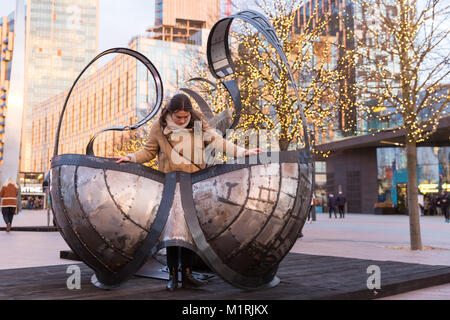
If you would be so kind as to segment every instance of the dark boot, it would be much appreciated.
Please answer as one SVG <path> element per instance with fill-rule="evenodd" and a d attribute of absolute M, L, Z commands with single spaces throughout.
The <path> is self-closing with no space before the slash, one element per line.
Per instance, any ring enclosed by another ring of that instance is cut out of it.
<path fill-rule="evenodd" d="M 170 267 L 169 270 L 169 280 L 167 286 L 167 290 L 172 292 L 173 291 L 178 288 L 178 271 L 177 267 Z"/>
<path fill-rule="evenodd" d="M 208 282 L 206 281 L 197 279 L 193 277 L 191 270 L 191 268 L 187 267 L 182 267 L 182 287 L 187 289 L 192 288 L 199 287 L 207 284 Z"/>

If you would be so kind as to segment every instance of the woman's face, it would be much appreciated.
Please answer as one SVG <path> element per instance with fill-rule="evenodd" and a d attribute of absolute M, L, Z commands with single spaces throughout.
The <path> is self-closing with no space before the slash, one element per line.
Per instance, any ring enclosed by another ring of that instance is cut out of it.
<path fill-rule="evenodd" d="M 172 116 L 172 120 L 178 125 L 183 125 L 187 122 L 189 118 L 190 112 L 188 112 L 183 110 L 179 110 L 171 114 Z"/>

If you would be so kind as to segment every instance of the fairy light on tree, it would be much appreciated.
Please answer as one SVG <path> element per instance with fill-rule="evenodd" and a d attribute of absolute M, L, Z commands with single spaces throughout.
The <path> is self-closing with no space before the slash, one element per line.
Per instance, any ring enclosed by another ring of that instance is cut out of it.
<path fill-rule="evenodd" d="M 264 129 L 276 134 L 280 150 L 294 149 L 302 147 L 302 127 L 295 94 L 289 79 L 287 69 L 273 47 L 248 24 L 236 22 L 231 33 L 230 45 L 236 66 L 236 76 L 240 89 L 243 108 L 240 121 L 232 138 L 240 140 L 241 136 Z M 282 44 L 299 89 L 301 103 L 310 126 L 308 129 L 314 131 L 313 137 L 335 129 L 339 111 L 339 81 L 345 80 L 346 71 L 331 59 L 332 51 L 340 49 L 336 39 L 325 34 L 329 18 L 327 14 L 319 13 L 317 7 L 305 23 L 303 33 L 294 32 L 294 21 L 300 4 L 296 1 L 258 1 L 257 4 L 273 25 Z M 228 98 L 219 81 L 217 90 L 213 90 L 206 84 L 196 85 L 195 90 L 201 88 L 215 113 L 222 111 L 227 105 L 232 105 Z M 207 77 L 206 66 L 191 75 L 195 77 Z M 313 152 L 324 157 L 328 157 L 329 151 L 316 151 L 313 147 Z M 352 59 L 350 54 L 340 60 L 343 65 L 348 65 L 352 62 L 342 62 L 345 58 Z"/>
<path fill-rule="evenodd" d="M 366 121 L 367 132 L 374 133 L 390 129 L 405 131 L 405 144 L 407 156 L 408 186 L 408 202 L 410 226 L 411 250 L 422 250 L 418 204 L 417 171 L 417 157 L 416 144 L 429 138 L 436 130 L 440 119 L 447 114 L 446 109 L 450 103 L 449 86 L 450 64 L 449 29 L 443 26 L 448 20 L 450 6 L 441 0 L 416 2 L 415 0 L 353 0 L 355 11 L 355 30 L 348 30 L 349 36 L 354 37 L 356 43 L 355 58 L 359 68 L 357 85 L 355 89 L 359 97 L 358 112 L 361 118 Z"/>
<path fill-rule="evenodd" d="M 300 94 L 300 103 L 303 108 L 311 130 L 318 132 L 326 130 L 330 127 L 334 128 L 338 112 L 338 82 L 342 80 L 345 73 L 337 64 L 333 64 L 330 58 L 332 49 L 338 47 L 334 38 L 326 36 L 326 29 L 329 19 L 328 15 L 319 12 L 317 7 L 306 21 L 304 31 L 298 34 L 294 30 L 294 20 L 298 11 L 298 1 L 258 1 L 258 5 L 271 22 L 280 40 L 293 72 Z M 243 94 L 243 106 L 245 111 L 238 127 L 244 131 L 264 129 L 277 131 L 280 150 L 302 147 L 301 135 L 302 131 L 302 124 L 297 107 L 297 102 L 290 83 L 287 70 L 280 58 L 272 47 L 268 46 L 264 38 L 253 32 L 248 25 L 242 24 L 243 32 L 235 33 L 238 45 L 236 61 L 237 75 L 240 80 L 240 87 Z M 321 152 L 313 150 L 313 152 L 327 156 L 329 152 Z"/>

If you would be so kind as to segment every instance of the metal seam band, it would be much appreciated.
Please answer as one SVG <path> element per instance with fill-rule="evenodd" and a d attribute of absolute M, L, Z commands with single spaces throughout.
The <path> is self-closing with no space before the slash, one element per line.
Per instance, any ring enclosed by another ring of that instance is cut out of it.
<path fill-rule="evenodd" d="M 184 211 L 187 224 L 196 246 L 197 246 L 197 252 L 207 265 L 226 281 L 233 285 L 243 289 L 253 289 L 265 286 L 273 280 L 266 281 L 260 277 L 254 278 L 244 276 L 236 272 L 223 263 L 220 258 L 206 240 L 203 232 L 200 226 L 196 212 L 192 192 L 192 182 L 190 173 L 179 172 L 180 178 L 180 187 L 182 206 Z"/>
<path fill-rule="evenodd" d="M 107 285 L 113 285 L 118 284 L 133 276 L 147 260 L 148 258 L 158 245 L 157 243 L 169 216 L 169 212 L 173 202 L 176 184 L 176 172 L 166 174 L 166 181 L 164 186 L 161 204 L 156 215 L 156 217 L 147 235 L 139 249 L 136 252 L 133 260 L 129 263 L 121 270 L 118 273 L 109 275 L 99 274 L 95 273 L 99 281 Z"/>

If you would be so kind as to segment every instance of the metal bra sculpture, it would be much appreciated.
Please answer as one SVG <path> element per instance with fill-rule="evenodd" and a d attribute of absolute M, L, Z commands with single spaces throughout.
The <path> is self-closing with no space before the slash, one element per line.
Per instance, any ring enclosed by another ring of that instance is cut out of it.
<path fill-rule="evenodd" d="M 156 102 L 150 114 L 134 126 L 109 128 L 102 131 L 115 130 L 134 130 L 150 120 L 160 109 L 163 97 L 163 85 L 158 71 L 146 57 L 135 51 L 123 48 L 114 48 L 101 53 L 86 67 L 75 81 L 67 96 L 60 116 L 50 174 L 50 189 L 54 213 L 60 233 L 71 248 L 95 273 L 91 281 L 101 288 L 110 288 L 119 285 L 134 275 L 152 254 L 164 247 L 172 245 L 184 246 L 195 251 L 216 274 L 229 283 L 242 289 L 255 289 L 275 286 L 280 282 L 276 275 L 279 264 L 294 244 L 303 226 L 310 207 L 313 169 L 307 133 L 304 125 L 305 148 L 301 150 L 280 152 L 277 163 L 261 163 L 259 158 L 257 164 L 222 164 L 213 166 L 194 173 L 174 172 L 166 174 L 136 163 L 117 163 L 112 159 L 95 157 L 92 148 L 96 134 L 87 145 L 86 155 L 72 154 L 58 155 L 60 129 L 66 106 L 74 86 L 89 66 L 102 56 L 113 53 L 130 55 L 143 63 L 152 75 L 156 86 Z M 220 20 L 214 25 L 209 36 L 207 50 L 209 67 L 213 76 L 219 79 L 234 73 L 234 67 L 228 47 L 228 35 L 233 19 L 240 19 L 253 25 L 275 48 L 289 70 L 289 65 L 273 29 L 265 17 L 254 11 L 244 11 Z M 233 99 L 235 107 L 235 116 L 231 128 L 235 127 L 239 120 L 241 109 L 240 93 L 235 79 L 223 83 Z M 185 90 L 198 102 L 201 97 Z M 302 110 L 299 106 L 302 121 L 306 123 Z M 186 223 L 187 228 L 176 228 L 180 224 Z M 290 74 L 295 89 L 295 84 Z"/>

